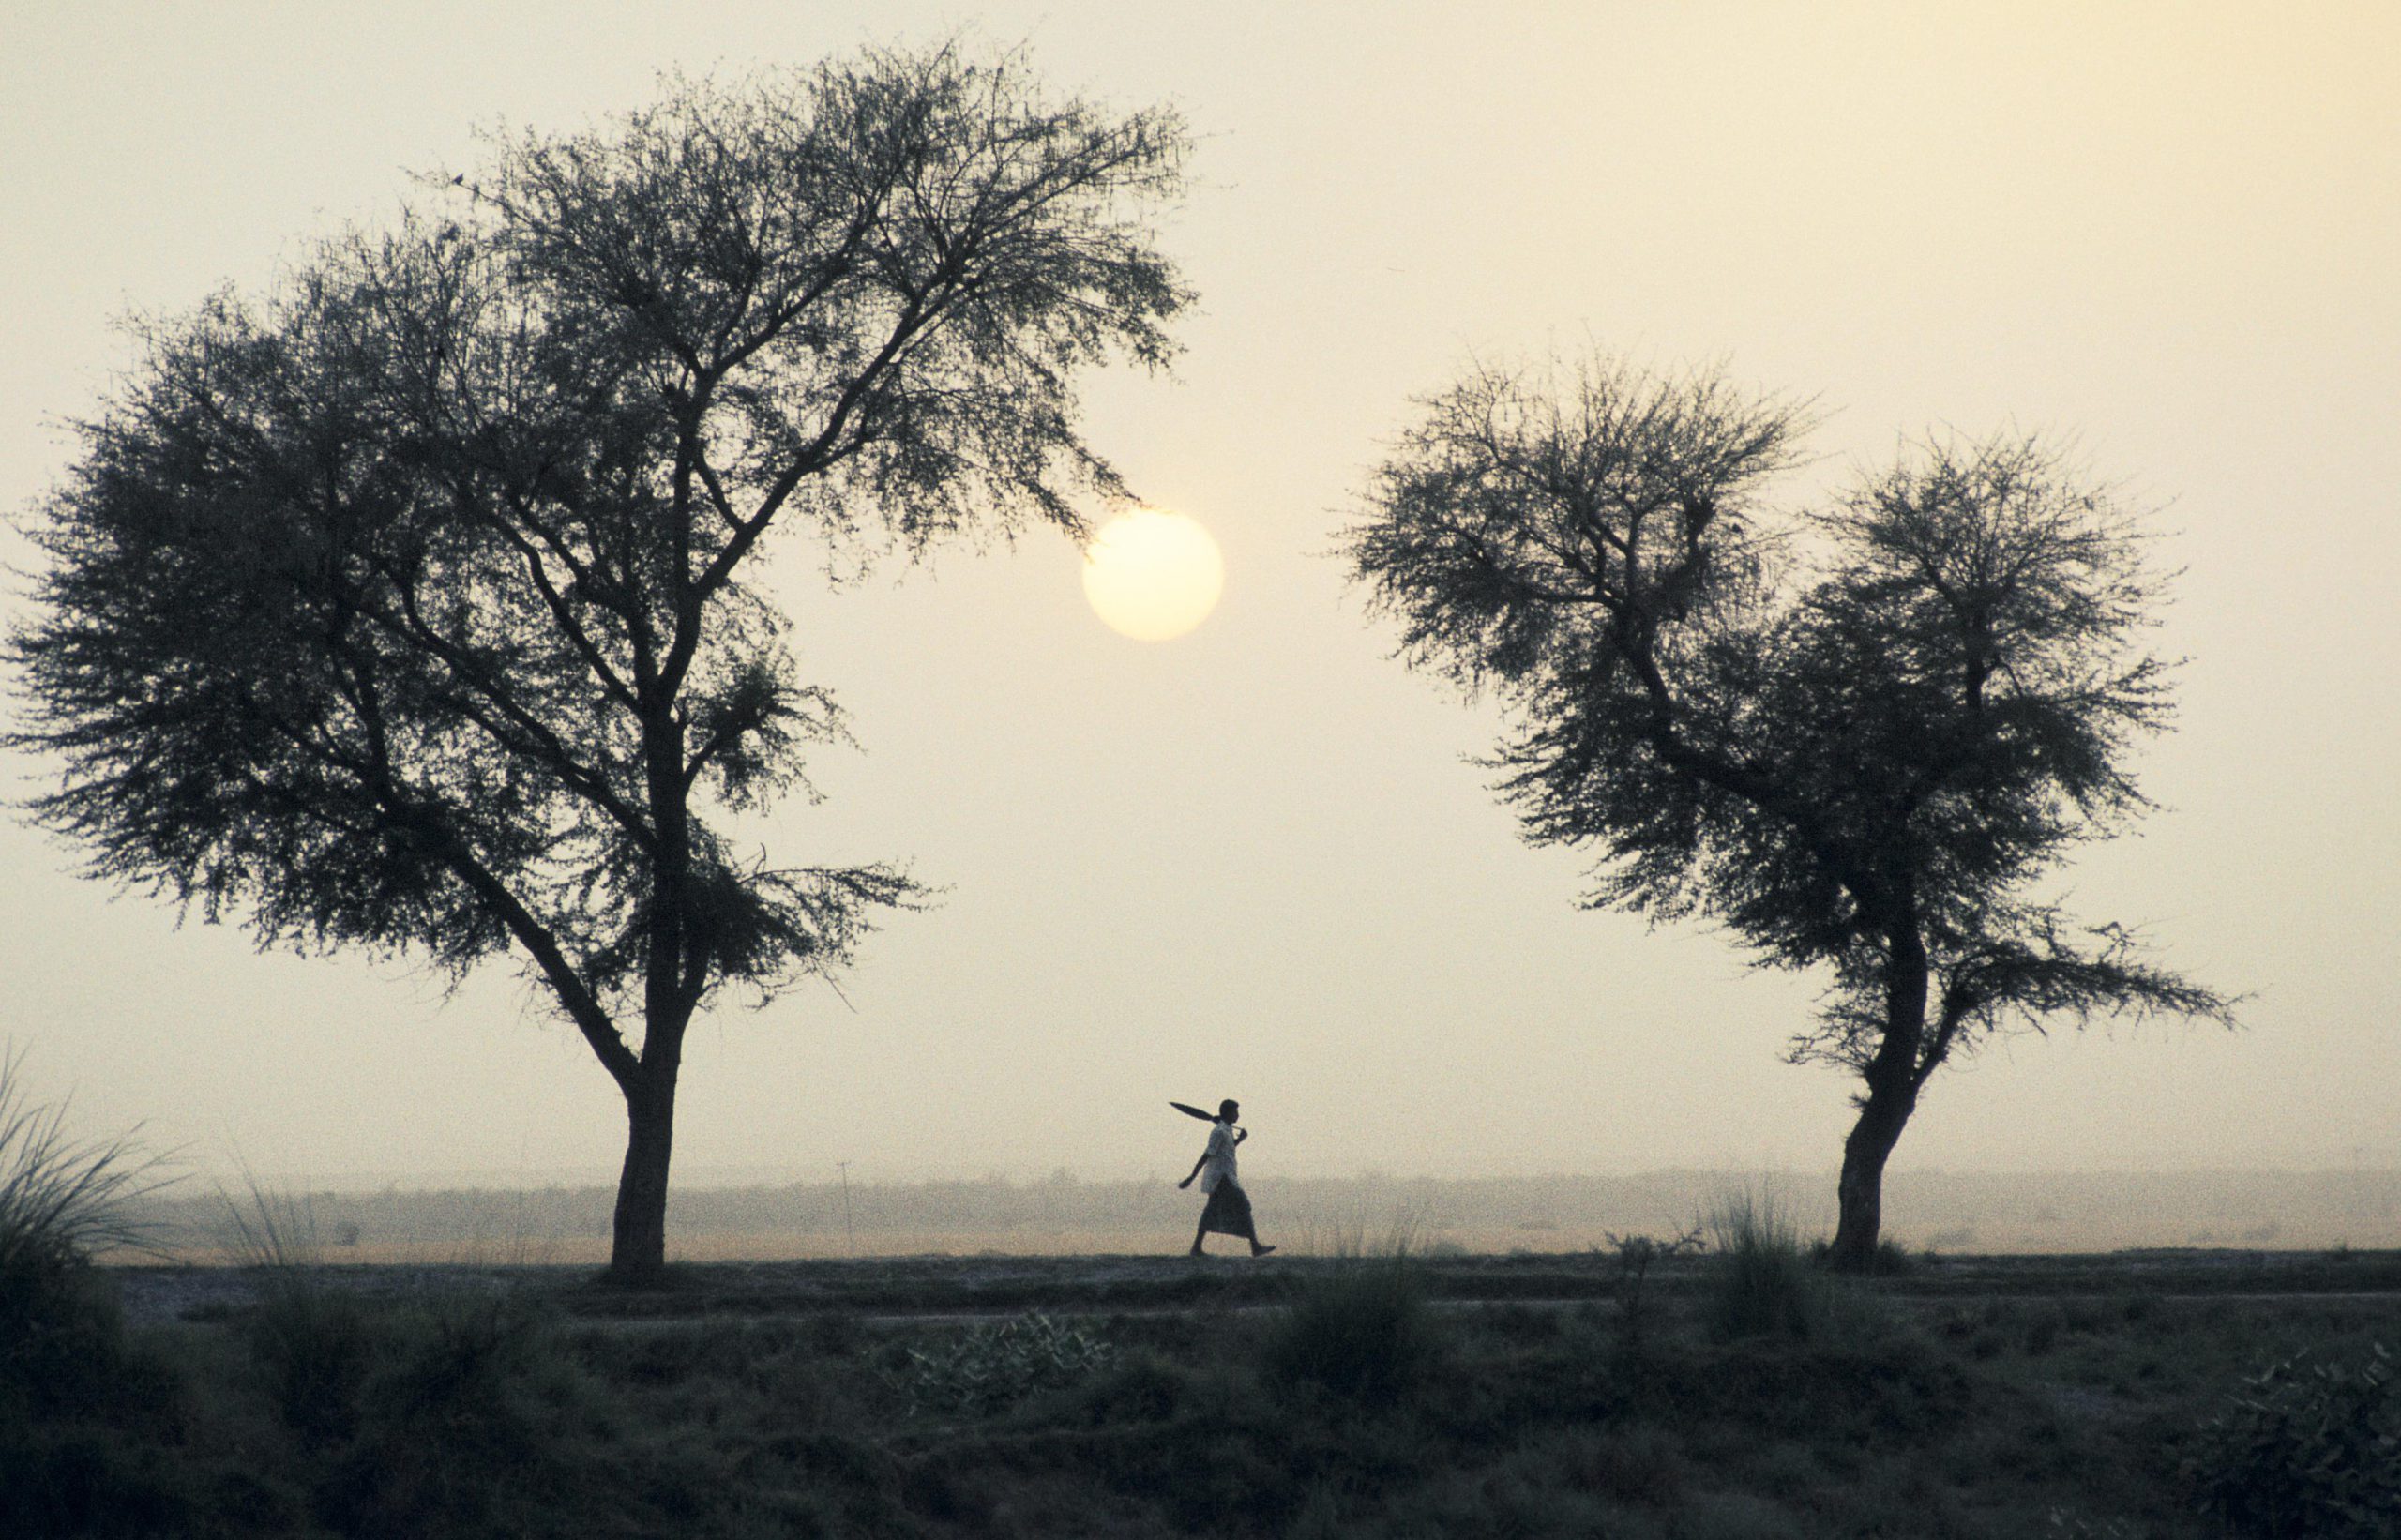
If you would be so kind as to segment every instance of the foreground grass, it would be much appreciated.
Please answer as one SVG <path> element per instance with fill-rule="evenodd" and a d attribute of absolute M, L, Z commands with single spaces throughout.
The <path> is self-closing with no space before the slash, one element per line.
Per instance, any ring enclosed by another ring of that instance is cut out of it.
<path fill-rule="evenodd" d="M 2401 1346 L 2401 1320 L 2385 1298 L 2183 1297 L 2123 1291 L 2065 1298 L 1950 1295 L 1904 1278 L 1852 1284 L 1756 1257 L 1685 1268 L 1629 1328 L 1616 1303 L 1449 1305 L 1442 1274 L 1404 1256 L 1199 1275 L 1242 1279 L 1171 1314 L 1086 1314 L 1018 1329 L 876 1321 L 842 1306 L 766 1317 L 650 1320 L 602 1294 L 477 1290 L 362 1297 L 296 1268 L 271 1274 L 257 1302 L 212 1321 L 124 1329 L 82 1276 L 75 1375 L 0 1376 L 0 1533 L 34 1535 L 1594 1535 L 1637 1537 L 2107 1536 L 2117 1540 L 2278 1532 L 2273 1510 L 2203 1512 L 2228 1440 L 2212 1431 L 2264 1365 L 2306 1348 L 2317 1364 L 2369 1363 L 2374 1342 Z"/>

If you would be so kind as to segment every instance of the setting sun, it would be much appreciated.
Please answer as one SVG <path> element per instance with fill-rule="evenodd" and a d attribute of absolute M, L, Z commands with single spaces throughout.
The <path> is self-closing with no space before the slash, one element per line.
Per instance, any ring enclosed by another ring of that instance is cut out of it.
<path fill-rule="evenodd" d="M 0 5 L 0 179 L 19 237 L 0 244 L 0 1535 L 275 1534 L 1505 1534 L 2401 1539 L 2401 710 L 2392 576 L 2401 568 L 2401 0 L 2070 4 L 1137 6 L 1094 0 L 687 0 L 596 27 L 562 1 L 415 0 L 343 29 L 284 1 Z"/>
<path fill-rule="evenodd" d="M 1082 583 L 1094 611 L 1110 627 L 1136 640 L 1163 641 L 1184 635 L 1198 627 L 1213 610 L 1222 593 L 1224 567 L 1216 544 L 1202 524 L 1185 515 L 1143 508 L 1110 521 L 1098 531 L 1085 551 Z"/>

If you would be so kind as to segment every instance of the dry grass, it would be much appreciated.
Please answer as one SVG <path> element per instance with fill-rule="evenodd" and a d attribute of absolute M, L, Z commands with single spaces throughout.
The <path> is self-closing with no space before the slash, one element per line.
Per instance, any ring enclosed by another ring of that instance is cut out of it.
<path fill-rule="evenodd" d="M 1333 1245 L 1334 1255 L 1272 1263 L 969 1259 L 684 1270 L 668 1291 L 635 1299 L 540 1272 L 510 1294 L 464 1287 L 350 1293 L 372 1270 L 299 1268 L 301 1292 L 146 1335 L 160 1368 L 106 1407 L 32 1425 L 49 1443 L 0 1452 L 12 1471 L 74 1469 L 83 1502 L 8 1532 L 109 1532 L 100 1512 L 146 1514 L 147 1533 L 618 1536 L 1208 1534 L 1845 1537 L 1879 1533 L 1982 1540 L 2049 1535 L 2217 1540 L 2184 1465 L 2258 1370 L 2304 1346 L 2328 1362 L 2356 1362 L 2375 1339 L 2401 1340 L 2382 1279 L 2401 1258 L 2295 1259 L 2287 1277 L 2372 1291 L 2259 1300 L 2257 1275 L 2211 1259 L 1926 1265 L 1903 1277 L 1840 1283 L 1873 1321 L 1732 1335 L 1713 1327 L 1723 1257 L 1675 1257 L 1653 1272 L 1639 1351 L 1618 1328 L 1614 1259 L 1447 1258 Z M 974 1322 L 877 1320 L 870 1312 L 970 1302 L 1077 1317 L 1078 1368 L 929 1414 L 909 1371 L 974 1349 Z M 1125 1283 L 1154 1291 L 1095 1307 L 1093 1295 Z M 1563 1304 L 1551 1291 L 1582 1278 L 1590 1295 Z"/>
<path fill-rule="evenodd" d="M 163 1159 L 141 1149 L 136 1133 L 107 1140 L 76 1140 L 66 1129 L 68 1102 L 45 1103 L 35 1100 L 23 1082 L 22 1049 L 0 1049 L 0 1274 L 57 1264 L 68 1259 L 88 1261 L 113 1254 L 150 1255 L 156 1250 L 157 1231 L 137 1211 L 138 1200 L 159 1190 L 171 1182 Z"/>

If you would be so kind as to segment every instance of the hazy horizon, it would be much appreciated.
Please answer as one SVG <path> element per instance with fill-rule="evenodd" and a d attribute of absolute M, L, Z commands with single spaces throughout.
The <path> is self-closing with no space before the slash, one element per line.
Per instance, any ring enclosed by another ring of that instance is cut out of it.
<path fill-rule="evenodd" d="M 2389 1248 L 2401 1217 L 2401 1172 L 1949 1172 L 1921 1170 L 1895 1173 L 1885 1195 L 1887 1237 L 1905 1248 L 1958 1253 L 2087 1253 L 2161 1248 L 2305 1250 Z M 1187 1243 L 1190 1204 L 1168 1175 L 1081 1180 L 1063 1171 L 1043 1179 L 823 1180 L 723 1185 L 692 1171 L 671 1199 L 671 1255 L 684 1260 L 760 1261 L 851 1256 L 1179 1254 Z M 1735 1200 L 1767 1204 L 1805 1241 L 1829 1235 L 1835 1219 L 1834 1187 L 1816 1171 L 1658 1171 L 1617 1175 L 1472 1179 L 1276 1176 L 1252 1182 L 1262 1236 L 1299 1255 L 1403 1246 L 1421 1252 L 1487 1254 L 1608 1251 L 1612 1235 L 1708 1233 L 1711 1215 Z M 606 1259 L 614 1185 L 602 1181 L 473 1187 L 257 1187 L 163 1194 L 141 1206 L 170 1254 L 193 1262 L 255 1262 L 256 1246 L 232 1215 L 269 1216 L 294 1260 L 336 1263 L 425 1262 L 477 1265 L 594 1264 Z"/>
<path fill-rule="evenodd" d="M 2240 1033 L 2171 1025 L 2014 1038 L 1937 1077 L 1894 1157 L 1894 1183 L 1936 1170 L 2389 1170 L 2401 1165 L 2400 804 L 2396 804 L 2401 464 L 2401 8 L 2197 6 L 1222 7 L 1204 16 L 1079 4 L 794 6 L 10 7 L 0 83 L 11 346 L 0 364 L 0 500 L 19 515 L 69 463 L 65 434 L 131 356 L 115 317 L 182 312 L 222 286 L 256 293 L 318 235 L 386 217 L 417 172 L 472 165 L 476 124 L 564 129 L 647 102 L 657 72 L 810 63 L 869 41 L 1014 46 L 1062 92 L 1181 109 L 1198 133 L 1193 189 L 1160 237 L 1200 295 L 1172 379 L 1117 370 L 1088 382 L 1086 431 L 1147 502 L 1198 519 L 1224 551 L 1224 598 L 1190 636 L 1149 644 L 1109 631 L 1085 605 L 1074 545 L 1042 536 L 829 591 L 807 540 L 788 539 L 773 569 L 805 672 L 840 699 L 861 745 L 811 762 L 823 803 L 796 798 L 745 832 L 791 864 L 904 860 L 939 901 L 889 920 L 838 983 L 694 1026 L 677 1115 L 679 1182 L 730 1170 L 1182 1173 L 1200 1141 L 1164 1099 L 1244 1102 L 1248 1181 L 1378 1170 L 1455 1176 L 1701 1169 L 1835 1174 L 1852 1080 L 1779 1060 L 1824 981 L 1756 971 L 1723 935 L 1578 908 L 1586 863 L 1524 843 L 1478 767 L 1498 718 L 1404 671 L 1326 552 L 1389 437 L 1469 360 L 1599 347 L 1659 367 L 1722 361 L 1733 380 L 1817 400 L 1827 419 L 1781 498 L 1797 506 L 1928 429 L 2057 430 L 2153 518 L 2175 583 L 2155 643 L 2181 657 L 2179 726 L 2133 760 L 2156 812 L 2073 865 L 2060 888 L 2078 913 L 2143 926 L 2168 965 L 2250 1000 Z M 26 1087 L 97 1135 L 134 1125 L 213 1172 L 588 1170 L 613 1181 L 626 1123 L 611 1080 L 502 964 L 455 992 L 406 963 L 294 959 L 77 876 L 72 856 L 12 817 L 0 821 L 0 966 Z M 56 769 L 11 753 L 0 770 L 14 801 Z"/>
<path fill-rule="evenodd" d="M 426 1170 L 378 1169 L 257 1170 L 234 1167 L 197 1169 L 186 1179 L 195 1186 L 243 1192 L 253 1182 L 269 1192 L 468 1191 L 499 1193 L 553 1187 L 613 1188 L 619 1176 L 615 1165 L 465 1168 Z M 1253 1181 L 1424 1183 L 1638 1181 L 1661 1175 L 1733 1183 L 1762 1177 L 1834 1187 L 1831 1164 L 1768 1168 L 1721 1165 L 1669 1165 L 1589 1170 L 1564 1168 L 1507 1172 L 1452 1173 L 1365 1167 L 1348 1170 L 1316 1169 L 1286 1170 Z M 2216 1178 L 2341 1177 L 2369 1183 L 2393 1181 L 2401 1196 L 2401 1161 L 2380 1165 L 2363 1162 L 2313 1165 L 2061 1167 L 1911 1165 L 1911 1175 L 1938 1178 L 2109 1180 L 2127 1177 Z M 1023 1168 L 865 1167 L 852 1162 L 848 1180 L 855 1186 L 867 1186 L 1105 1185 L 1175 1181 L 1185 1168 Z M 676 1166 L 678 1188 L 721 1190 L 841 1184 L 841 1168 L 695 1163 Z"/>

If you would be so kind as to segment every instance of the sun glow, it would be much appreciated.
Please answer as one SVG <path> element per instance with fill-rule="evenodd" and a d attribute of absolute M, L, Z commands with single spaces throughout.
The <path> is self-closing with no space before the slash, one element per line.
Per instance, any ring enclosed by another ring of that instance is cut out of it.
<path fill-rule="evenodd" d="M 1086 548 L 1082 584 L 1094 611 L 1110 627 L 1137 640 L 1162 641 L 1184 635 L 1198 627 L 1214 609 L 1222 592 L 1224 569 L 1218 547 L 1203 526 L 1185 515 L 1141 508 L 1104 524 Z"/>

